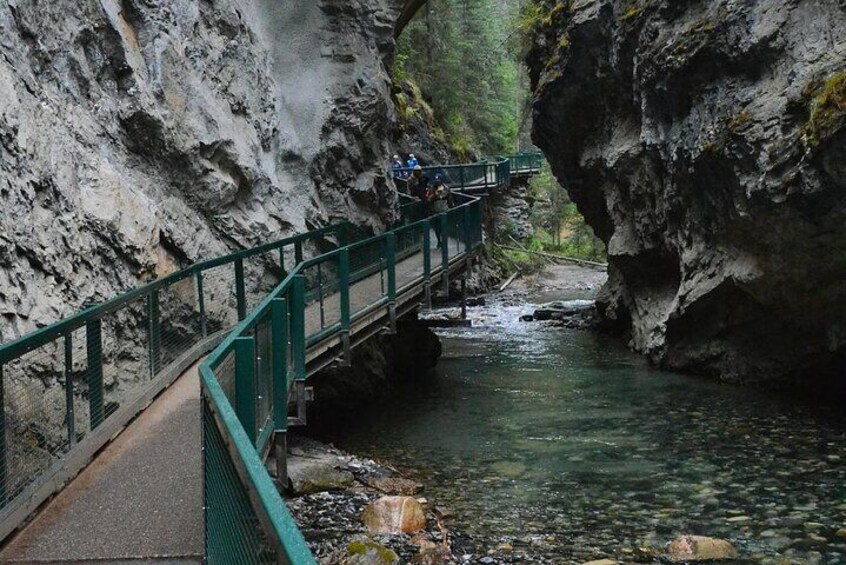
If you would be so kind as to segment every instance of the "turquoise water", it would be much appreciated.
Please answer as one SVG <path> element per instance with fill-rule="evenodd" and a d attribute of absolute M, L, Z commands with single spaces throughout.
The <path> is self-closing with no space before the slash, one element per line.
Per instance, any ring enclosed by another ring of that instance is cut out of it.
<path fill-rule="evenodd" d="M 366 418 L 340 431 L 335 439 L 341 448 L 402 467 L 426 484 L 425 497 L 454 514 L 447 525 L 467 535 L 462 551 L 503 561 L 574 563 L 605 557 L 632 558 L 639 547 L 659 547 L 680 533 L 728 538 L 741 551 L 742 563 L 846 563 L 846 541 L 837 530 L 846 527 L 846 419 L 835 410 L 655 370 L 617 342 L 592 333 L 518 322 L 519 315 L 533 309 L 504 302 L 471 311 L 475 328 L 442 332 L 444 354 L 434 381 L 407 391 Z"/>

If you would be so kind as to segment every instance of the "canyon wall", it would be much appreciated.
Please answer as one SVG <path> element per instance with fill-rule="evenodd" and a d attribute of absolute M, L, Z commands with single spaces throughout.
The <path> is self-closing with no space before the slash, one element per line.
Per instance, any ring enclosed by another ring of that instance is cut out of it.
<path fill-rule="evenodd" d="M 743 381 L 845 382 L 846 376 L 846 5 L 841 0 L 673 1 L 669 0 L 545 2 L 535 25 L 534 45 L 528 57 L 534 93 L 534 142 L 545 151 L 554 171 L 595 231 L 608 244 L 610 280 L 600 295 L 599 309 L 606 326 L 627 335 L 631 345 L 665 367 Z"/>
<path fill-rule="evenodd" d="M 397 196 L 385 172 L 396 124 L 387 71 L 394 53 L 395 21 L 406 3 L 401 0 L 299 0 L 281 3 L 274 0 L 104 0 L 58 1 L 12 0 L 0 6 L 0 342 L 77 311 L 82 304 L 103 299 L 194 262 L 345 219 L 377 229 L 395 218 Z"/>

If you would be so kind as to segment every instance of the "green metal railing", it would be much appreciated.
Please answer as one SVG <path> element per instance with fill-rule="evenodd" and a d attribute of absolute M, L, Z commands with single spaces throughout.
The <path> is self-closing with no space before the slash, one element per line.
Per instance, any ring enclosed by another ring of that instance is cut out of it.
<path fill-rule="evenodd" d="M 291 391 L 301 392 L 312 365 L 307 355 L 322 348 L 337 356 L 348 352 L 351 335 L 373 319 L 392 318 L 399 302 L 440 278 L 482 244 L 482 201 L 457 193 L 456 208 L 429 218 L 422 202 L 405 197 L 400 225 L 383 234 L 368 238 L 349 223 L 330 226 L 189 267 L 0 346 L 0 511 L 0 540 L 16 529 L 36 508 L 86 465 L 98 450 L 193 363 L 214 348 L 200 368 L 203 411 L 205 547 L 207 563 L 314 562 L 261 461 L 276 433 L 286 431 Z M 511 157 L 496 161 L 443 168 L 458 179 L 484 178 L 487 186 L 500 186 L 510 180 Z"/>
<path fill-rule="evenodd" d="M 504 157 L 509 161 L 511 175 L 535 174 L 539 172 L 543 166 L 544 158 L 543 154 L 538 152 L 524 152 Z"/>
<path fill-rule="evenodd" d="M 541 169 L 544 159 L 543 154 L 538 152 L 525 152 L 512 155 L 487 158 L 478 163 L 462 165 L 441 165 L 421 167 L 424 172 L 432 182 L 437 177 L 442 178 L 447 186 L 457 192 L 479 193 L 488 192 L 509 185 L 512 175 L 528 175 L 537 174 Z M 402 173 L 407 176 L 411 174 L 411 169 L 401 169 Z M 407 182 L 407 178 L 398 178 L 401 183 Z"/>
<path fill-rule="evenodd" d="M 509 185 L 510 179 L 510 165 L 508 157 L 502 157 L 492 160 L 484 160 L 478 163 L 463 165 L 442 165 L 421 167 L 424 173 L 432 182 L 439 177 L 454 191 L 463 192 L 486 192 Z M 408 179 L 396 179 L 403 182 Z"/>
<path fill-rule="evenodd" d="M 360 321 L 381 310 L 388 317 L 403 294 L 416 286 L 430 284 L 433 277 L 448 270 L 450 265 L 474 252 L 482 243 L 482 213 L 480 200 L 459 194 L 460 204 L 446 213 L 407 224 L 377 236 L 345 246 L 298 264 L 249 317 L 242 321 L 200 366 L 204 411 L 215 430 L 204 435 L 207 501 L 205 506 L 206 542 L 208 563 L 265 562 L 314 563 L 288 512 L 269 513 L 271 509 L 285 508 L 281 498 L 264 469 L 259 454 L 267 450 L 273 433 L 286 433 L 288 422 L 288 407 L 294 397 L 292 391 L 304 385 L 308 375 L 308 350 L 327 343 L 337 343 L 341 352 Z M 263 537 L 232 537 L 232 532 L 245 523 L 262 525 Z M 238 474 L 219 472 L 219 453 L 228 450 Z M 248 507 L 238 502 L 251 498 L 259 502 L 249 507 L 255 514 L 241 512 Z M 443 234 L 440 247 L 432 247 L 432 231 Z M 255 468 L 258 476 L 248 476 L 246 470 Z"/>
<path fill-rule="evenodd" d="M 180 373 L 212 347 L 298 264 L 322 246 L 337 247 L 363 237 L 350 223 L 332 226 L 190 266 L 175 273 L 0 346 L 0 400 L 4 409 L 0 424 L 0 540 L 10 533 L 40 504 L 77 473 L 100 448 Z"/>

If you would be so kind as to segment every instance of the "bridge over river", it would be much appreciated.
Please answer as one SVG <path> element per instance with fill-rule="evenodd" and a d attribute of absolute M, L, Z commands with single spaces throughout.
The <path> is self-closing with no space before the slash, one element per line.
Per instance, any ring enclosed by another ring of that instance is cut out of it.
<path fill-rule="evenodd" d="M 433 285 L 445 285 L 465 271 L 483 242 L 483 202 L 481 194 L 503 189 L 516 178 L 539 173 L 541 156 L 521 154 L 465 165 L 431 167 L 456 191 L 456 206 L 444 214 L 427 217 L 421 203 L 405 196 L 400 224 L 371 238 L 350 224 L 335 225 L 199 263 L 0 346 L 0 398 L 3 408 L 0 433 L 0 538 L 5 539 L 0 563 L 68 563 L 144 561 L 162 563 L 315 563 L 275 484 L 287 484 L 285 463 L 287 428 L 306 424 L 309 377 L 332 363 L 347 363 L 351 349 L 387 329 L 394 332 L 397 319 L 430 301 Z M 439 246 L 433 241 L 433 228 L 446 235 Z"/>

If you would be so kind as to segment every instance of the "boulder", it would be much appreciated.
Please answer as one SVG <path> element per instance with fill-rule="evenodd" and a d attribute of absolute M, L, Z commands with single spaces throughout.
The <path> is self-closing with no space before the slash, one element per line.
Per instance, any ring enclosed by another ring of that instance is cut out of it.
<path fill-rule="evenodd" d="M 734 559 L 738 558 L 738 552 L 732 544 L 725 540 L 701 536 L 686 535 L 678 538 L 669 543 L 665 551 L 665 558 L 672 563 L 681 563 L 715 561 Z"/>
<path fill-rule="evenodd" d="M 362 521 L 369 532 L 374 533 L 392 534 L 411 533 L 418 532 L 426 527 L 426 517 L 423 508 L 416 499 L 406 496 L 387 496 L 379 499 L 367 506 L 362 514 Z"/>
<path fill-rule="evenodd" d="M 328 454 L 322 454 L 309 457 L 291 457 L 288 462 L 288 473 L 294 494 L 299 496 L 320 492 L 346 490 L 355 484 L 353 474 L 338 468 L 342 462 L 338 458 Z"/>
<path fill-rule="evenodd" d="M 391 565 L 399 562 L 399 556 L 392 550 L 378 543 L 371 539 L 367 538 L 362 540 L 355 540 L 348 544 L 347 549 L 347 555 L 340 561 L 344 565 Z"/>

